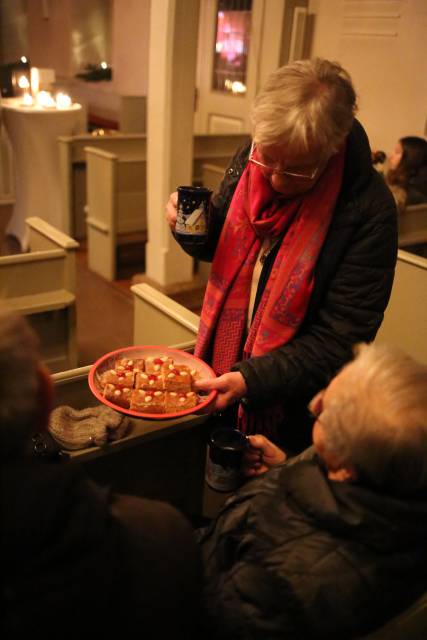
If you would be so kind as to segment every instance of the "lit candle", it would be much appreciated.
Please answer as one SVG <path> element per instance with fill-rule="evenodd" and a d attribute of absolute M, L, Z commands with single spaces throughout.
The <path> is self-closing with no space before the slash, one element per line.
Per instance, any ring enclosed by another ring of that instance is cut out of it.
<path fill-rule="evenodd" d="M 48 108 L 55 108 L 56 104 L 54 99 L 50 93 L 50 92 L 45 91 L 41 91 L 37 94 L 36 99 L 37 104 L 39 107 Z"/>
<path fill-rule="evenodd" d="M 69 95 L 61 92 L 59 92 L 56 96 L 56 105 L 58 109 L 65 108 L 69 108 L 71 105 L 71 99 Z"/>
<path fill-rule="evenodd" d="M 27 77 L 23 75 L 19 77 L 18 82 L 18 86 L 25 91 L 26 89 L 27 91 L 30 87 L 30 84 Z"/>
<path fill-rule="evenodd" d="M 33 106 L 34 102 L 34 101 L 31 95 L 27 92 L 23 95 L 22 103 L 20 103 L 24 106 L 30 107 Z"/>
<path fill-rule="evenodd" d="M 32 67 L 30 72 L 31 82 L 31 91 L 33 96 L 36 96 L 39 91 L 39 79 L 40 75 L 39 73 L 39 69 L 35 67 Z"/>

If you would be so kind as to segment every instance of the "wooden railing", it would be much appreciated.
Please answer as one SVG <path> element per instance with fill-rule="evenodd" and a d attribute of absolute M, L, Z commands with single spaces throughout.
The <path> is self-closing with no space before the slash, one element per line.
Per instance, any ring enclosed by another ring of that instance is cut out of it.
<path fill-rule="evenodd" d="M 77 366 L 76 319 L 75 297 L 76 283 L 75 251 L 79 244 L 38 217 L 29 217 L 26 222 L 29 228 L 29 252 L 25 253 L 0 257 L 0 303 L 3 308 L 26 316 L 40 338 L 42 356 L 51 371 L 60 371 Z"/>

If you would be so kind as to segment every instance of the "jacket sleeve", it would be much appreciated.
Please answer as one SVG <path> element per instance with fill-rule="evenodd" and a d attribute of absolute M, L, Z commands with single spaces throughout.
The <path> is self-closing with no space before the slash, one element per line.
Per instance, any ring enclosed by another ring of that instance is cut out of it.
<path fill-rule="evenodd" d="M 236 364 L 232 369 L 242 372 L 248 387 L 248 402 L 258 407 L 272 402 L 292 400 L 307 400 L 324 387 L 342 366 L 351 359 L 353 346 L 357 343 L 373 340 L 380 325 L 391 293 L 397 253 L 397 228 L 396 213 L 392 198 L 379 195 L 377 201 L 371 200 L 360 223 L 353 230 L 348 247 L 329 282 L 317 311 L 305 322 L 299 334 L 290 342 L 266 355 L 249 359 Z"/>

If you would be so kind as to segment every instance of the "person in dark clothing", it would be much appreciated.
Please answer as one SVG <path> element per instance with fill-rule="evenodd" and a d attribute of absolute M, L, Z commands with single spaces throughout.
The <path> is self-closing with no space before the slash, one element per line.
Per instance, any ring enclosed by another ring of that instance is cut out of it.
<path fill-rule="evenodd" d="M 199 534 L 205 573 L 205 599 L 215 640 L 231 640 L 290 638 L 294 640 L 358 638 L 383 625 L 427 591 L 427 368 L 396 349 L 372 344 L 363 347 L 353 362 L 345 366 L 325 390 L 315 396 L 309 407 L 316 417 L 313 432 L 313 446 L 298 456 L 286 461 L 284 452 L 262 435 L 249 436 L 251 449 L 247 455 L 247 475 L 253 478 L 229 498 L 211 525 Z M 424 618 L 419 618 L 414 635 L 399 636 L 411 640 L 423 638 L 427 623 L 427 610 L 424 606 Z"/>
<path fill-rule="evenodd" d="M 356 96 L 349 75 L 336 63 L 318 59 L 294 62 L 275 71 L 255 100 L 252 114 L 253 140 L 235 155 L 213 200 L 208 240 L 201 246 L 181 243 L 185 250 L 199 260 L 214 260 L 206 291 L 195 353 L 212 365 L 219 378 L 196 383 L 199 389 L 218 389 L 215 410 L 222 411 L 239 403 L 238 427 L 247 433 L 263 433 L 292 452 L 300 452 L 310 443 L 312 422 L 306 416 L 305 405 L 318 390 L 324 387 L 351 356 L 354 343 L 374 340 L 390 296 L 397 253 L 397 218 L 394 200 L 381 175 L 372 167 L 370 145 L 361 124 L 355 120 Z M 167 206 L 167 221 L 174 231 L 176 219 L 176 194 L 172 194 Z"/>
<path fill-rule="evenodd" d="M 34 629 L 44 637 L 75 638 L 91 634 L 95 637 L 133 637 L 138 633 L 147 638 L 177 637 L 183 639 L 198 637 L 199 607 L 201 581 L 199 552 L 190 526 L 182 515 L 169 505 L 135 497 L 118 495 L 89 481 L 72 462 L 48 462 L 29 455 L 28 441 L 32 433 L 47 429 L 52 388 L 49 375 L 40 364 L 36 339 L 24 319 L 10 314 L 0 314 L 0 431 L 2 466 L 1 503 L 2 631 L 2 638 L 21 638 L 34 633 Z"/>
<path fill-rule="evenodd" d="M 386 174 L 386 181 L 394 196 L 401 212 L 403 212 L 406 206 L 420 204 L 427 202 L 427 141 L 423 138 L 416 136 L 407 136 L 400 139 L 388 159 L 388 170 Z"/>

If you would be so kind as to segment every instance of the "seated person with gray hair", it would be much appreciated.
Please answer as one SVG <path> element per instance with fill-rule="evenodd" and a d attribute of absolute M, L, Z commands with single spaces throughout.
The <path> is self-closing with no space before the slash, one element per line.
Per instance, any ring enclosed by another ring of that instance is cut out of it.
<path fill-rule="evenodd" d="M 156 637 L 192 638 L 197 624 L 200 565 L 198 551 L 191 528 L 182 515 L 169 505 L 135 497 L 115 494 L 108 488 L 100 488 L 85 477 L 75 463 L 44 461 L 28 454 L 32 434 L 47 429 L 53 388 L 49 374 L 40 363 L 36 337 L 24 319 L 13 315 L 0 313 L 0 429 L 2 470 L 1 523 L 2 535 L 1 556 L 2 578 L 2 637 L 21 638 L 37 629 L 46 637 L 78 637 L 82 635 L 132 637 L 137 629 L 156 629 Z"/>
<path fill-rule="evenodd" d="M 227 501 L 212 525 L 202 532 L 200 541 L 205 570 L 205 601 L 211 617 L 215 638 L 241 639 L 245 638 L 340 639 L 358 638 L 382 625 L 417 600 L 427 589 L 427 368 L 396 349 L 371 344 L 362 346 L 353 362 L 344 367 L 325 390 L 316 395 L 308 407 L 315 417 L 312 448 L 286 462 L 284 452 L 262 435 L 250 436 L 250 448 L 246 457 L 246 475 L 254 477 Z M 427 609 L 424 605 L 424 617 L 409 634 L 380 636 L 411 639 L 425 637 Z"/>

